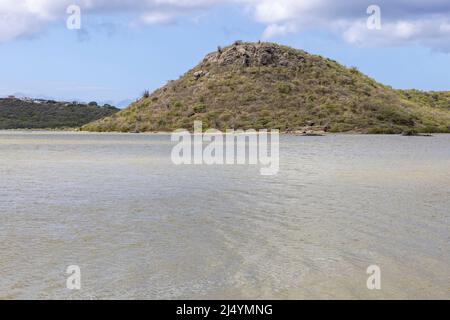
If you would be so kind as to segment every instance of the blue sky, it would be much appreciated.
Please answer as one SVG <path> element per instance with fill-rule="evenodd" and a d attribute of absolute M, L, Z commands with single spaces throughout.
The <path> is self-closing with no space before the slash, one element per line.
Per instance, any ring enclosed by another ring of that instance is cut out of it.
<path fill-rule="evenodd" d="M 420 8 L 406 8 L 399 19 L 395 12 L 401 9 L 402 0 L 391 11 L 386 3 L 380 13 L 386 12 L 386 28 L 371 38 L 369 32 L 358 28 L 368 17 L 364 5 L 354 5 L 355 1 L 348 1 L 348 12 L 341 8 L 329 12 L 313 8 L 298 7 L 298 1 L 280 0 L 277 7 L 270 7 L 275 1 L 240 0 L 230 3 L 223 1 L 184 1 L 181 7 L 168 0 L 166 6 L 154 8 L 153 0 L 148 0 L 148 6 L 137 8 L 136 1 L 111 1 L 117 5 L 109 8 L 105 1 L 98 1 L 98 6 L 83 8 L 84 1 L 80 2 L 82 27 L 79 31 L 66 29 L 67 13 L 53 7 L 50 1 L 38 0 L 26 15 L 15 7 L 19 1 L 0 0 L 0 28 L 8 23 L 8 29 L 0 34 L 0 96 L 19 92 L 34 96 L 42 95 L 66 100 L 109 101 L 116 104 L 121 100 L 137 98 L 146 89 L 154 90 L 169 80 L 175 79 L 194 66 L 208 53 L 235 40 L 256 41 L 261 39 L 281 43 L 334 59 L 348 66 L 354 66 L 379 81 L 397 88 L 415 88 L 425 90 L 450 90 L 450 50 L 447 46 L 450 41 L 450 24 L 447 19 L 449 6 L 437 0 L 428 3 L 412 0 Z M 19 23 L 24 14 L 27 24 Z M 335 15 L 342 9 L 343 15 Z"/>

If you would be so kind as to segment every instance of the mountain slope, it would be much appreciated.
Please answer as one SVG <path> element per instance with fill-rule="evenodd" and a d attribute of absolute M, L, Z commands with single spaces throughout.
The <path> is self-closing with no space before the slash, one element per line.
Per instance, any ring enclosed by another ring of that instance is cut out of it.
<path fill-rule="evenodd" d="M 110 106 L 100 107 L 93 103 L 88 104 L 66 103 L 47 100 L 36 100 L 32 101 L 13 98 L 15 99 L 0 99 L 0 129 L 47 129 L 70 128 L 77 128 L 83 125 L 102 118 L 110 116 L 120 110 Z"/>
<path fill-rule="evenodd" d="M 191 129 L 194 120 L 203 120 L 204 128 L 231 129 L 248 129 L 275 128 L 285 131 L 312 129 L 337 132 L 354 131 L 369 133 L 398 133 L 408 129 L 413 129 L 419 132 L 450 132 L 450 112 L 447 108 L 433 105 L 427 98 L 419 98 L 420 94 L 408 96 L 405 92 L 401 92 L 380 84 L 356 70 L 347 68 L 334 61 L 291 48 L 271 43 L 237 43 L 210 54 L 197 66 L 175 81 L 170 82 L 162 88 L 151 94 L 145 94 L 143 98 L 132 104 L 126 109 L 112 116 L 84 126 L 81 130 L 96 131 L 116 131 L 129 132 L 164 131 L 182 128 Z"/>

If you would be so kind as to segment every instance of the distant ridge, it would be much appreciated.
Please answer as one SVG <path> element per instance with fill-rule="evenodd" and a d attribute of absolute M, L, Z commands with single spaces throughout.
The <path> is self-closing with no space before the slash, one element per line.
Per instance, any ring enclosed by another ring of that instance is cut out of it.
<path fill-rule="evenodd" d="M 271 43 L 237 43 L 207 55 L 201 63 L 178 79 L 169 83 L 151 94 L 147 94 L 124 110 L 111 116 L 83 126 L 81 130 L 94 131 L 145 132 L 150 131 L 166 131 L 182 128 L 191 129 L 195 120 L 203 120 L 204 128 L 222 129 L 275 128 L 283 131 L 316 130 L 334 132 L 389 133 L 400 133 L 410 129 L 419 132 L 450 132 L 450 92 L 398 91 L 377 82 L 361 73 L 357 69 L 345 67 L 332 60 L 287 47 Z"/>
<path fill-rule="evenodd" d="M 88 123 L 105 117 L 110 116 L 120 110 L 110 105 L 99 106 L 94 102 L 87 104 L 83 104 L 75 102 L 60 102 L 52 100 L 11 96 L 8 98 L 0 98 L 0 129 L 51 129 L 78 128 L 83 125 Z"/>

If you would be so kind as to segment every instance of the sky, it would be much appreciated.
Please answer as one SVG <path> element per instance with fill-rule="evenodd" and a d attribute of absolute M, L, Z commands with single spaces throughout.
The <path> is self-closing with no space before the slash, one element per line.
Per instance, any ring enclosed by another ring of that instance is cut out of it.
<path fill-rule="evenodd" d="M 151 91 L 180 76 L 200 62 L 206 54 L 237 40 L 277 42 L 333 59 L 347 66 L 354 66 L 378 81 L 396 88 L 414 88 L 422 90 L 450 90 L 450 0 L 444 0 L 241 0 L 4 0 L 0 0 L 0 96 L 19 93 L 35 97 L 49 97 L 61 100 L 96 101 L 123 105 L 137 98 L 146 90 Z"/>

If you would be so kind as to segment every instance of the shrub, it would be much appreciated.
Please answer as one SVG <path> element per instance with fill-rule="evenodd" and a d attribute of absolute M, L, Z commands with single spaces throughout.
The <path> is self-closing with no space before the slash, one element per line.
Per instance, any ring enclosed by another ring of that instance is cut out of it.
<path fill-rule="evenodd" d="M 202 104 L 199 104 L 195 106 L 194 107 L 193 109 L 195 113 L 202 113 L 206 111 L 206 105 Z"/>
<path fill-rule="evenodd" d="M 181 102 L 179 101 L 174 101 L 173 104 L 173 108 L 178 109 L 179 109 L 183 106 Z"/>
<path fill-rule="evenodd" d="M 359 72 L 358 68 L 356 67 L 351 67 L 350 70 L 351 73 L 354 74 L 358 74 Z"/>
<path fill-rule="evenodd" d="M 277 89 L 280 93 L 285 94 L 289 94 L 292 90 L 292 88 L 290 84 L 288 83 L 278 83 L 277 85 Z"/>

